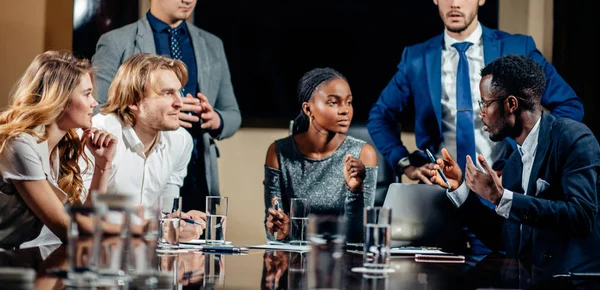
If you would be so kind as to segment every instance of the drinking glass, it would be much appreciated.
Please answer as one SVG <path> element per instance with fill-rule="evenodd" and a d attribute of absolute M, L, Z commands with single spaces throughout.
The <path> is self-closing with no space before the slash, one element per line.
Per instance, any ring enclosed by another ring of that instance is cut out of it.
<path fill-rule="evenodd" d="M 68 243 L 67 247 L 68 267 L 67 278 L 72 282 L 76 284 L 81 283 L 86 284 L 97 279 L 97 268 L 99 252 L 98 239 L 96 239 L 96 233 L 102 231 L 101 215 L 106 211 L 106 207 L 101 205 L 90 206 L 66 204 L 68 205 L 64 208 L 70 217 L 70 221 L 68 227 L 67 237 Z M 88 232 L 82 230 L 78 222 L 81 219 L 90 219 L 92 222 L 92 233 Z"/>
<path fill-rule="evenodd" d="M 390 259 L 391 227 L 391 209 L 384 207 L 364 207 L 364 233 L 363 266 L 368 270 L 373 270 L 362 275 L 369 278 L 385 277 L 384 270 L 389 267 Z M 380 273 L 376 271 L 381 271 Z"/>
<path fill-rule="evenodd" d="M 228 209 L 228 197 L 208 196 L 206 199 L 206 211 L 207 219 L 205 235 L 205 239 L 207 244 L 224 244 L 226 240 L 226 221 Z"/>
<path fill-rule="evenodd" d="M 345 218 L 341 215 L 321 215 L 309 214 L 308 236 L 310 247 L 308 262 L 308 289 L 342 289 L 343 249 L 345 241 L 346 225 Z"/>
<path fill-rule="evenodd" d="M 130 269 L 130 253 L 133 236 L 131 230 L 131 224 L 134 217 L 133 196 L 128 194 L 110 193 L 104 193 L 92 192 L 93 205 L 103 205 L 107 208 L 100 217 L 101 222 L 109 226 L 118 228 L 118 235 L 107 235 L 101 230 L 96 233 L 96 237 L 99 241 L 98 246 L 98 272 L 103 278 L 104 283 L 115 282 L 113 278 L 120 279 L 126 279 Z"/>
<path fill-rule="evenodd" d="M 308 241 L 306 235 L 306 228 L 308 223 L 309 207 L 309 201 L 305 198 L 292 198 L 290 206 L 290 244 L 295 245 L 307 245 Z"/>
<path fill-rule="evenodd" d="M 158 247 L 164 249 L 178 249 L 179 247 L 180 226 L 182 203 L 182 198 L 177 196 L 160 196 L 158 200 L 159 216 L 159 228 L 158 233 L 159 239 Z"/>

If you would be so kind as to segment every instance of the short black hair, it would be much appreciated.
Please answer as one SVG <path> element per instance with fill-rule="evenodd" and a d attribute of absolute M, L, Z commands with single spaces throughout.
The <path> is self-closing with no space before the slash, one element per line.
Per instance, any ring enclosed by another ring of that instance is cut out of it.
<path fill-rule="evenodd" d="M 491 89 L 497 93 L 505 96 L 512 95 L 516 97 L 520 100 L 519 104 L 522 109 L 529 111 L 533 111 L 539 108 L 541 97 L 545 90 L 546 86 L 546 80 L 544 72 L 541 66 L 531 58 L 520 55 L 508 54 L 493 61 L 484 67 L 481 71 L 481 77 L 492 75 L 491 85 Z"/>

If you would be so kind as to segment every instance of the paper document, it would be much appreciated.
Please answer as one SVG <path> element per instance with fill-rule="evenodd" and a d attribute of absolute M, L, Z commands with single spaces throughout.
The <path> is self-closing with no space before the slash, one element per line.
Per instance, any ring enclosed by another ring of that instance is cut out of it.
<path fill-rule="evenodd" d="M 411 255 L 422 254 L 443 255 L 455 255 L 452 253 L 444 252 L 438 249 L 434 248 L 411 247 L 410 247 L 402 247 L 398 248 L 391 248 L 390 250 L 390 254 L 395 255 Z"/>
<path fill-rule="evenodd" d="M 286 251 L 301 252 L 306 252 L 310 251 L 310 246 L 307 245 L 303 246 L 286 244 L 280 243 L 282 244 L 277 243 L 279 244 L 270 244 L 258 245 L 250 246 L 247 248 L 257 249 L 278 250 Z"/>

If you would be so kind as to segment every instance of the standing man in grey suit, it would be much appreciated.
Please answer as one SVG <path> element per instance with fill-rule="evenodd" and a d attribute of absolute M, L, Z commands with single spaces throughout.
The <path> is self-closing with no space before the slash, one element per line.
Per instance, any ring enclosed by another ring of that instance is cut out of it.
<path fill-rule="evenodd" d="M 205 209 L 205 196 L 220 196 L 217 165 L 218 150 L 214 141 L 230 137 L 239 129 L 241 117 L 232 86 L 229 69 L 222 42 L 219 38 L 185 21 L 192 13 L 196 4 L 196 0 L 150 0 L 150 10 L 137 22 L 109 32 L 100 37 L 92 61 L 97 70 L 98 101 L 101 105 L 106 102 L 108 88 L 113 79 L 120 64 L 133 55 L 139 53 L 153 53 L 166 56 L 183 61 L 187 66 L 189 77 L 182 91 L 183 101 L 180 117 L 180 123 L 189 130 L 194 140 L 194 148 L 188 168 L 188 173 L 181 191 L 184 202 L 184 212 L 193 209 Z"/>

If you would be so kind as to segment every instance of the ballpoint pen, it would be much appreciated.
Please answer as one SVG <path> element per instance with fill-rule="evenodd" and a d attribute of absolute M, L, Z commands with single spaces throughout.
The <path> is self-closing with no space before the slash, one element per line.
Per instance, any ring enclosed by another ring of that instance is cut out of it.
<path fill-rule="evenodd" d="M 200 249 L 204 252 L 221 252 L 238 253 L 250 250 L 247 248 L 240 247 L 224 246 L 201 246 Z"/>
<path fill-rule="evenodd" d="M 273 208 L 276 210 L 274 211 L 278 211 L 280 207 L 279 203 L 279 199 L 277 198 L 273 203 Z M 274 231 L 274 236 L 276 241 L 277 239 L 278 232 Z"/>
<path fill-rule="evenodd" d="M 441 169 L 442 168 L 438 168 L 437 171 L 440 175 L 444 181 L 447 185 L 448 189 L 450 190 L 451 188 L 450 184 L 445 175 Z M 426 148 L 426 152 L 431 162 L 435 164 L 436 162 L 436 161 L 431 152 L 427 149 Z"/>
<path fill-rule="evenodd" d="M 588 279 L 600 279 L 600 273 L 596 272 L 568 272 L 566 273 L 561 273 L 553 275 L 553 278 L 566 279 L 579 279 L 583 280 Z"/>

